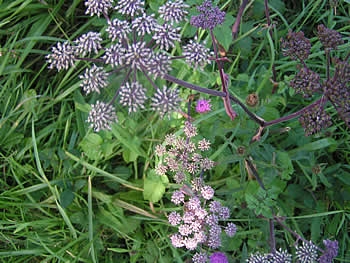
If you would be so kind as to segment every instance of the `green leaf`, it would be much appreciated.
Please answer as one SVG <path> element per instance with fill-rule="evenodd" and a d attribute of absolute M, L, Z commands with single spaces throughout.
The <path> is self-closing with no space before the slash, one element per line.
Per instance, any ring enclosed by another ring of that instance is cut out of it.
<path fill-rule="evenodd" d="M 98 160 L 102 158 L 101 144 L 103 143 L 103 140 L 101 136 L 97 134 L 93 133 L 91 133 L 84 137 L 84 139 L 80 142 L 79 146 L 83 149 L 82 150 L 86 155 L 89 159 L 94 160 Z"/>
<path fill-rule="evenodd" d="M 130 130 L 128 130 L 124 128 L 119 125 L 113 125 L 112 128 L 112 132 L 113 134 L 123 146 L 125 152 L 125 150 L 129 151 L 129 152 L 122 156 L 125 158 L 125 161 L 133 162 L 131 161 L 136 160 L 137 156 L 141 156 L 147 158 L 147 155 L 141 147 L 142 142 L 140 138 L 130 133 Z"/>
<path fill-rule="evenodd" d="M 269 1 L 269 6 L 271 6 L 275 9 L 280 13 L 282 14 L 284 13 L 286 9 L 285 4 L 283 1 L 279 0 L 271 0 L 273 1 Z"/>
<path fill-rule="evenodd" d="M 223 26 L 219 26 L 214 29 L 214 34 L 217 41 L 223 46 L 225 50 L 228 50 L 232 41 L 232 34 L 231 27 Z"/>
<path fill-rule="evenodd" d="M 262 106 L 258 111 L 257 114 L 266 120 L 268 120 L 267 121 L 276 119 L 280 117 L 280 115 L 279 111 L 275 108 L 266 106 Z"/>
<path fill-rule="evenodd" d="M 122 154 L 123 158 L 126 163 L 135 162 L 137 159 L 139 155 L 138 154 L 134 152 L 129 150 L 130 149 L 124 149 Z"/>
<path fill-rule="evenodd" d="M 245 37 L 236 42 L 235 47 L 235 49 L 239 50 L 242 54 L 242 55 L 247 56 L 251 53 L 252 49 L 253 40 L 252 39 L 250 36 L 246 36 L 248 37 Z"/>
<path fill-rule="evenodd" d="M 322 222 L 321 217 L 313 217 L 311 221 L 311 240 L 318 240 L 321 234 L 320 233 L 322 226 L 321 228 Z"/>
<path fill-rule="evenodd" d="M 33 112 L 34 108 L 37 103 L 36 95 L 37 97 L 37 95 L 35 90 L 31 89 L 27 90 L 26 90 L 23 95 L 22 100 L 23 105 L 25 112 L 30 113 L 28 112 Z"/>
<path fill-rule="evenodd" d="M 319 173 L 318 176 L 321 182 L 328 188 L 332 187 L 332 186 L 331 182 L 330 184 L 327 178 L 323 173 Z"/>
<path fill-rule="evenodd" d="M 73 202 L 74 198 L 74 194 L 71 189 L 67 189 L 63 191 L 60 195 L 60 203 L 62 207 L 62 208 L 66 208 L 67 207 Z"/>
<path fill-rule="evenodd" d="M 303 151 L 308 151 L 306 152 L 314 151 L 331 146 L 332 145 L 337 144 L 337 143 L 334 139 L 330 138 L 325 138 L 317 141 L 306 144 L 296 149 L 289 151 L 289 155 L 294 157 L 295 156 L 296 156 L 298 152 Z"/>
<path fill-rule="evenodd" d="M 287 152 L 277 151 L 276 161 L 281 168 L 281 175 L 282 179 L 288 180 L 292 177 L 289 175 L 293 174 L 294 170 L 291 159 L 290 158 Z"/>
<path fill-rule="evenodd" d="M 143 195 L 145 200 L 148 200 L 154 203 L 159 201 L 163 196 L 165 192 L 166 186 L 167 186 L 169 182 L 167 176 L 165 175 L 160 176 L 156 174 L 154 170 L 152 170 L 145 179 L 144 182 L 144 188 Z"/>

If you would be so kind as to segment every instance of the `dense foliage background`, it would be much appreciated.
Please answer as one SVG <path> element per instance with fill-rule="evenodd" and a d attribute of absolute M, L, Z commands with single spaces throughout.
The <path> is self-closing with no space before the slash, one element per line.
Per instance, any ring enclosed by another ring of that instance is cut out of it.
<path fill-rule="evenodd" d="M 118 108 L 118 122 L 111 131 L 93 132 L 86 121 L 89 104 L 101 97 L 110 98 L 122 79 L 117 74 L 113 79 L 113 86 L 99 97 L 95 95 L 83 96 L 78 75 L 84 70 L 84 63 L 58 73 L 48 69 L 45 57 L 57 41 L 72 39 L 100 25 L 101 19 L 85 15 L 84 0 L 67 1 L 0 0 L 0 240 L 0 257 L 2 262 L 188 262 L 191 252 L 173 247 L 168 236 L 176 230 L 168 224 L 166 214 L 177 209 L 170 201 L 171 192 L 178 187 L 173 181 L 151 175 L 157 160 L 153 150 L 170 133 L 181 134 L 185 118 L 178 113 L 163 119 L 149 109 L 129 115 L 126 109 Z M 271 217 L 271 207 L 275 208 L 275 214 L 284 218 L 283 222 L 300 235 L 321 247 L 324 239 L 339 240 L 339 253 L 334 262 L 350 262 L 349 222 L 350 218 L 350 140 L 349 129 L 329 104 L 325 110 L 332 116 L 332 126 L 322 132 L 312 136 L 306 136 L 297 118 L 271 126 L 264 133 L 260 141 L 250 142 L 259 127 L 236 104 L 232 106 L 239 116 L 232 122 L 226 113 L 221 98 L 205 96 L 181 88 L 182 106 L 186 112 L 188 97 L 211 99 L 211 112 L 201 115 L 195 112 L 192 104 L 192 117 L 200 135 L 211 141 L 210 158 L 217 164 L 204 178 L 215 189 L 216 198 L 231 209 L 231 220 L 239 228 L 234 238 L 224 238 L 220 251 L 225 252 L 231 262 L 245 262 L 249 254 L 257 251 L 268 252 L 269 228 L 267 218 Z M 244 14 L 238 36 L 233 41 L 231 31 L 239 6 L 239 1 L 214 1 L 227 13 L 225 24 L 214 32 L 226 58 L 225 71 L 230 77 L 229 91 L 245 102 L 250 93 L 257 94 L 258 103 L 248 108 L 268 121 L 293 113 L 314 100 L 294 93 L 289 83 L 297 71 L 296 62 L 282 55 L 280 41 L 290 30 L 303 32 L 312 41 L 312 54 L 307 63 L 325 79 L 326 61 L 322 47 L 316 36 L 317 25 L 323 24 L 341 33 L 345 42 L 333 54 L 344 58 L 349 53 L 350 5 L 348 1 L 313 0 L 309 1 L 268 1 L 273 31 L 270 37 L 266 21 L 263 0 L 250 1 Z M 208 66 L 201 70 L 194 70 L 181 61 L 173 64 L 172 75 L 207 88 L 218 89 L 220 82 L 215 66 Z M 277 246 L 293 252 L 294 236 L 277 223 L 275 236 Z M 268 190 L 262 193 L 246 161 L 249 156 Z M 185 38 L 193 37 L 196 29 L 187 23 L 182 32 Z M 165 1 L 149 0 L 147 6 L 151 10 L 156 10 Z M 277 87 L 271 80 L 273 65 L 276 70 Z M 192 12 L 201 1 L 189 0 Z"/>

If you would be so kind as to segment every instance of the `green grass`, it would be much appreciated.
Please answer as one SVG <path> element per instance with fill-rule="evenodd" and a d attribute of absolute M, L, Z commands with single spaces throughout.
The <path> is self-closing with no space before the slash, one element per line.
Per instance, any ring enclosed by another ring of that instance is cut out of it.
<path fill-rule="evenodd" d="M 84 97 L 80 88 L 78 75 L 83 71 L 84 62 L 77 63 L 75 68 L 59 73 L 48 69 L 45 58 L 53 44 L 59 40 L 74 39 L 100 22 L 85 16 L 83 0 L 66 1 L 0 0 L 0 230 L 0 262 L 186 262 L 192 256 L 189 251 L 173 248 L 168 237 L 176 230 L 168 224 L 165 214 L 175 209 L 169 200 L 171 191 L 178 187 L 170 180 L 160 201 L 152 203 L 143 197 L 144 183 L 156 161 L 154 147 L 163 141 L 166 134 L 174 132 L 182 133 L 183 119 L 179 117 L 161 120 L 150 111 L 128 115 L 126 109 L 118 112 L 119 123 L 109 132 L 93 133 L 86 122 L 89 103 L 97 100 L 97 96 Z M 200 134 L 212 142 L 211 158 L 218 164 L 206 177 L 209 184 L 215 188 L 217 198 L 232 209 L 232 221 L 238 226 L 237 235 L 231 239 L 224 239 L 221 250 L 230 256 L 230 262 L 243 262 L 249 254 L 258 250 L 268 252 L 268 225 L 266 220 L 256 216 L 255 212 L 261 208 L 264 215 L 265 199 L 258 208 L 248 201 L 247 196 L 253 197 L 257 188 L 245 161 L 246 155 L 237 154 L 237 149 L 244 146 L 246 154 L 252 157 L 259 173 L 267 184 L 276 187 L 277 197 L 273 202 L 278 214 L 285 217 L 285 224 L 305 238 L 322 247 L 322 239 L 339 240 L 339 252 L 335 262 L 350 262 L 350 241 L 349 232 L 350 210 L 350 132 L 331 107 L 326 108 L 334 119 L 334 125 L 325 133 L 307 138 L 296 119 L 270 127 L 259 142 L 249 144 L 258 127 L 237 105 L 232 105 L 240 117 L 231 123 L 223 108 L 221 99 L 212 98 L 213 111 L 206 115 L 194 117 Z M 272 37 L 262 25 L 266 21 L 260 1 L 253 1 L 243 18 L 241 35 L 232 42 L 227 54 L 232 63 L 225 63 L 226 71 L 231 77 L 230 91 L 243 101 L 250 92 L 258 92 L 262 104 L 252 110 L 265 119 L 283 116 L 295 111 L 310 102 L 290 92 L 287 79 L 295 73 L 295 63 L 282 56 L 280 50 L 280 38 L 285 36 L 289 29 L 302 30 L 312 39 L 313 51 L 310 61 L 311 66 L 324 74 L 324 53 L 315 39 L 316 26 L 321 23 L 334 27 L 347 39 L 336 54 L 347 54 L 349 47 L 349 3 L 340 0 L 336 16 L 326 0 L 290 1 L 304 8 L 293 11 L 289 5 L 283 10 L 280 0 L 271 1 L 270 14 L 275 26 Z M 208 66 L 203 73 L 189 72 L 178 62 L 172 71 L 185 80 L 212 85 L 216 84 L 218 73 Z M 278 226 L 276 232 L 276 246 L 292 250 L 296 238 Z M 270 81 L 272 65 L 276 66 L 279 89 L 271 96 L 272 85 Z M 219 6 L 225 6 L 229 15 L 236 16 L 236 11 L 229 2 L 219 1 Z M 190 94 L 185 89 L 183 98 Z M 287 127 L 291 130 L 281 133 Z"/>

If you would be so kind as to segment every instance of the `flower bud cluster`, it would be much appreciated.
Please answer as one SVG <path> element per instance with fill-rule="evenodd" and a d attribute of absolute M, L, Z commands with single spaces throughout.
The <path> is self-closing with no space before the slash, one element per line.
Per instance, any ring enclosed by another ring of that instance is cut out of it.
<path fill-rule="evenodd" d="M 296 60 L 304 61 L 308 58 L 310 54 L 311 46 L 310 40 L 305 37 L 303 32 L 302 31 L 298 32 L 295 32 L 289 31 L 287 36 L 286 37 L 286 38 L 281 40 L 282 44 L 283 54 L 285 56 L 290 56 L 291 59 Z"/>
<path fill-rule="evenodd" d="M 191 18 L 191 24 L 195 26 L 200 28 L 213 30 L 215 27 L 223 23 L 225 19 L 225 12 L 221 11 L 217 6 L 213 6 L 212 1 L 208 0 L 206 0 L 201 4 L 203 5 L 198 6 L 197 9 L 198 10 L 200 14 Z"/>
<path fill-rule="evenodd" d="M 322 90 L 320 80 L 320 75 L 306 67 L 301 67 L 295 76 L 290 82 L 290 86 L 295 89 L 297 93 L 301 93 L 305 98 L 313 96 L 316 92 L 322 92 Z"/>
<path fill-rule="evenodd" d="M 322 44 L 324 48 L 330 50 L 337 49 L 338 46 L 344 43 L 344 42 L 340 34 L 336 31 L 328 28 L 322 24 L 317 26 L 317 33 L 318 37 Z"/>
<path fill-rule="evenodd" d="M 210 142 L 204 138 L 195 143 L 190 139 L 197 135 L 197 129 L 190 121 L 186 121 L 184 129 L 185 137 L 178 137 L 174 134 L 170 134 L 166 136 L 164 143 L 156 147 L 156 154 L 164 160 L 158 164 L 155 171 L 160 175 L 167 173 L 172 174 L 176 183 L 181 184 L 190 179 L 190 177 L 202 172 L 209 170 L 214 166 L 214 162 L 201 154 L 210 149 Z"/>
<path fill-rule="evenodd" d="M 336 68 L 335 73 L 333 78 L 325 82 L 324 87 L 324 93 L 331 102 L 337 111 L 338 114 L 349 128 L 350 126 L 350 64 L 344 61 L 336 59 Z"/>
<path fill-rule="evenodd" d="M 331 117 L 325 112 L 323 108 L 327 100 L 331 102 L 339 115 L 344 121 L 347 126 L 350 127 L 350 66 L 348 61 L 337 58 L 332 59 L 335 69 L 334 74 L 331 78 L 329 72 L 327 72 L 327 79 L 322 81 L 319 74 L 308 68 L 305 62 L 309 55 L 311 47 L 310 41 L 305 37 L 303 32 L 299 32 L 295 33 L 290 31 L 285 39 L 282 39 L 283 54 L 290 57 L 294 60 L 299 60 L 300 64 L 297 67 L 298 71 L 294 77 L 290 82 L 290 86 L 295 89 L 296 93 L 302 94 L 304 98 L 309 98 L 317 94 L 322 94 L 322 99 L 312 107 L 306 108 L 299 119 L 301 124 L 304 128 L 306 136 L 314 134 L 331 125 Z M 327 63 L 329 62 L 330 50 L 338 48 L 336 47 L 343 43 L 341 36 L 337 31 L 327 28 L 323 25 L 318 25 L 318 37 L 326 51 L 326 56 L 328 56 Z M 328 70 L 330 65 L 326 65 Z"/>
<path fill-rule="evenodd" d="M 300 123 L 304 129 L 306 137 L 307 136 L 312 135 L 317 133 L 321 131 L 323 129 L 328 127 L 332 124 L 330 115 L 325 112 L 323 108 L 323 105 L 319 104 L 315 104 L 312 108 L 307 110 L 301 115 L 299 119 Z"/>
<path fill-rule="evenodd" d="M 156 146 L 156 153 L 161 159 L 156 168 L 156 172 L 160 175 L 167 174 L 172 175 L 175 182 L 181 185 L 180 189 L 173 192 L 171 198 L 171 202 L 178 206 L 182 206 L 182 211 L 174 211 L 168 214 L 168 220 L 171 225 L 177 228 L 177 232 L 171 235 L 170 238 L 172 245 L 177 248 L 185 248 L 192 251 L 202 247 L 201 251 L 194 254 L 192 260 L 196 263 L 207 262 L 209 256 L 204 250 L 204 248 L 212 249 L 218 249 L 221 245 L 221 235 L 225 233 L 230 237 L 234 236 L 237 230 L 236 226 L 233 222 L 222 223 L 230 218 L 230 210 L 214 198 L 215 190 L 210 186 L 204 183 L 202 173 L 214 167 L 214 162 L 208 158 L 203 156 L 204 152 L 210 150 L 210 142 L 205 139 L 201 139 L 194 142 L 197 135 L 197 129 L 191 122 L 186 121 L 183 131 L 185 136 L 177 136 L 174 134 L 167 135 L 163 144 Z M 220 258 L 221 254 L 215 254 L 212 258 Z"/>
<path fill-rule="evenodd" d="M 292 255 L 290 254 L 285 250 L 279 249 L 280 250 L 273 252 L 275 253 L 262 254 L 259 252 L 249 255 L 251 256 L 247 259 L 247 263 L 291 263 L 292 261 Z"/>
<path fill-rule="evenodd" d="M 220 223 L 220 222 L 228 219 L 230 215 L 229 209 L 218 202 L 213 200 L 214 194 L 214 189 L 203 183 L 199 191 L 195 190 L 195 186 L 190 188 L 185 185 L 179 190 L 174 192 L 172 196 L 172 202 L 177 205 L 182 205 L 183 209 L 182 213 L 178 212 L 171 212 L 168 216 L 168 220 L 170 224 L 178 227 L 178 232 L 171 235 L 170 239 L 174 247 L 184 247 L 189 250 L 195 250 L 200 245 L 209 247 L 211 249 L 218 249 L 221 245 L 221 236 L 222 232 L 226 232 L 227 235 L 232 236 L 236 233 L 236 226 L 232 223 L 228 223 L 225 229 Z"/>
<path fill-rule="evenodd" d="M 323 241 L 325 249 L 323 250 L 317 247 L 312 241 L 308 241 L 302 242 L 302 244 L 295 247 L 296 250 L 295 255 L 296 262 L 305 263 L 315 262 L 326 263 L 331 263 L 338 253 L 338 241 L 332 241 L 327 239 Z M 292 263 L 292 255 L 286 251 L 280 250 L 273 252 L 275 253 L 262 254 L 259 252 L 249 255 L 251 256 L 247 259 L 247 263 Z M 319 251 L 323 252 L 319 257 Z"/>
<path fill-rule="evenodd" d="M 148 14 L 144 0 L 85 0 L 86 14 L 105 18 L 104 30 L 87 32 L 71 42 L 58 43 L 51 48 L 51 53 L 46 56 L 49 67 L 58 71 L 66 70 L 75 65 L 77 61 L 83 61 L 92 62 L 93 65 L 80 76 L 82 89 L 86 94 L 97 93 L 110 86 L 110 75 L 120 74 L 125 77 L 110 104 L 119 100 L 120 107 L 125 106 L 130 114 L 145 109 L 147 104 L 162 117 L 171 112 L 178 110 L 180 103 L 179 91 L 165 86 L 159 88 L 159 82 L 154 82 L 152 78 L 161 78 L 170 73 L 172 61 L 176 59 L 185 59 L 188 65 L 201 68 L 208 64 L 213 53 L 195 38 L 181 46 L 181 36 L 180 31 L 188 13 L 189 5 L 182 0 L 169 0 L 159 7 L 158 14 Z M 200 9 L 204 12 L 208 8 L 215 11 L 210 20 L 214 20 L 218 23 L 223 23 L 224 13 L 211 5 L 210 1 L 206 1 Z M 88 120 L 91 126 L 98 130 L 111 127 L 110 123 L 103 125 L 92 122 L 97 120 L 96 112 L 90 112 Z M 176 45 L 180 47 L 175 50 L 180 54 L 174 55 L 171 51 Z M 214 14 L 220 14 L 217 18 Z"/>

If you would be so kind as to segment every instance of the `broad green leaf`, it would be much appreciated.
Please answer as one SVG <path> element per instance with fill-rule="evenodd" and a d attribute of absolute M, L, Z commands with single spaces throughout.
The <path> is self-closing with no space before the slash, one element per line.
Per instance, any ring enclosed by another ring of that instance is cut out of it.
<path fill-rule="evenodd" d="M 226 22 L 224 25 L 216 27 L 214 30 L 214 34 L 217 41 L 223 46 L 226 51 L 229 49 L 230 45 L 232 42 L 232 31 L 230 23 L 225 21 Z M 228 22 L 228 17 L 232 18 L 232 16 L 227 16 L 226 19 Z M 230 21 L 232 20 L 234 19 L 230 19 Z"/>
<path fill-rule="evenodd" d="M 69 206 L 73 201 L 75 196 L 74 195 L 74 194 L 71 189 L 67 189 L 63 191 L 60 195 L 60 203 L 63 209 L 64 208 L 65 208 Z"/>
<path fill-rule="evenodd" d="M 23 95 L 22 100 L 23 105 L 25 112 L 30 113 L 28 112 L 33 112 L 34 108 L 37 103 L 36 95 L 37 97 L 37 95 L 35 90 L 31 89 L 27 90 L 26 90 Z"/>
<path fill-rule="evenodd" d="M 86 155 L 89 159 L 94 160 L 98 160 L 102 158 L 101 144 L 103 143 L 103 140 L 101 136 L 97 134 L 93 133 L 91 133 L 84 137 L 84 139 L 80 142 L 79 146 L 83 149 L 82 150 Z"/>
<path fill-rule="evenodd" d="M 145 200 L 148 200 L 154 203 L 159 201 L 163 196 L 165 192 L 166 187 L 169 181 L 168 180 L 167 176 L 165 175 L 160 176 L 156 174 L 154 170 L 152 170 L 145 179 L 144 182 L 144 188 L 143 195 Z"/>
<path fill-rule="evenodd" d="M 257 113 L 260 116 L 266 120 L 268 120 L 267 121 L 276 119 L 280 117 L 280 115 L 279 111 L 275 108 L 267 106 L 263 106 L 261 107 L 260 107 Z"/>
<path fill-rule="evenodd" d="M 287 152 L 277 151 L 276 161 L 277 161 L 278 166 L 282 167 L 281 168 L 281 175 L 282 179 L 289 180 L 294 171 L 294 170 L 291 159 L 290 158 Z"/>

